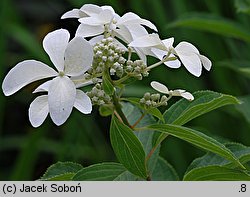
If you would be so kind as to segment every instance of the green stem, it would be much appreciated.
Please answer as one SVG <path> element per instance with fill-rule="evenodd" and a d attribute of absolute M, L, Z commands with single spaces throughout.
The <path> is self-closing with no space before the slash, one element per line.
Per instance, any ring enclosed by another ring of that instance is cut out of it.
<path fill-rule="evenodd" d="M 174 57 L 169 57 L 171 53 L 172 52 L 168 52 L 168 54 L 160 61 L 147 67 L 147 71 L 149 71 L 154 68 L 160 65 L 165 62 L 170 61 L 176 60 L 178 58 Z"/>
<path fill-rule="evenodd" d="M 131 47 L 128 47 L 128 61 L 132 60 L 131 59 L 132 51 Z"/>
<path fill-rule="evenodd" d="M 126 117 L 121 108 L 121 103 L 120 105 L 119 100 L 115 93 L 114 92 L 113 98 L 113 102 L 115 109 L 116 113 L 119 115 L 118 119 L 121 119 L 125 125 L 126 125 L 131 128 L 131 126 L 128 121 Z"/>
<path fill-rule="evenodd" d="M 122 78 L 112 82 L 116 85 L 118 85 L 122 83 L 131 77 L 133 75 L 128 74 Z"/>

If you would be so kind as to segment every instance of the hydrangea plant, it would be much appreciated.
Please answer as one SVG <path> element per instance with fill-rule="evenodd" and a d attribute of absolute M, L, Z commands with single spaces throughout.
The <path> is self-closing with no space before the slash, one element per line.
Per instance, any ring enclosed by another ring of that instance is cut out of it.
<path fill-rule="evenodd" d="M 151 81 L 152 92 L 147 92 L 140 98 L 132 98 L 124 97 L 123 93 L 127 86 L 150 75 L 151 70 L 159 66 L 166 66 L 171 69 L 177 69 L 183 65 L 190 74 L 199 77 L 202 73 L 202 66 L 208 71 L 213 67 L 211 61 L 205 56 L 200 54 L 199 50 L 192 44 L 185 41 L 181 42 L 174 46 L 174 37 L 161 40 L 156 26 L 151 22 L 131 12 L 126 13 L 120 17 L 111 6 L 99 6 L 91 4 L 85 4 L 79 9 L 74 9 L 62 15 L 61 19 L 76 18 L 80 23 L 72 40 L 68 31 L 64 29 L 59 29 L 47 34 L 43 41 L 43 47 L 56 69 L 36 60 L 26 60 L 19 63 L 9 71 L 2 84 L 3 91 L 6 96 L 10 96 L 28 84 L 38 80 L 48 78 L 48 80 L 36 88 L 33 93 L 39 93 L 38 97 L 30 104 L 29 113 L 29 119 L 33 127 L 39 127 L 49 114 L 52 121 L 59 126 L 66 122 L 74 107 L 84 114 L 90 114 L 93 106 L 98 107 L 101 115 L 106 116 L 112 116 L 110 128 L 110 141 L 119 162 L 106 162 L 85 167 L 71 162 L 62 163 L 60 162 L 51 166 L 40 180 L 178 180 L 175 170 L 164 159 L 159 156 L 160 146 L 163 140 L 170 135 L 190 143 L 206 151 L 211 155 L 221 161 L 220 165 L 215 166 L 207 164 L 201 167 L 197 164 L 186 173 L 184 180 L 202 180 L 201 173 L 226 172 L 215 177 L 224 181 L 226 173 L 234 173 L 234 176 L 249 180 L 244 163 L 239 155 L 235 155 L 229 148 L 203 133 L 187 127 L 182 126 L 193 119 L 219 107 L 230 104 L 237 104 L 238 100 L 232 96 L 206 90 L 193 93 L 181 89 L 169 90 L 166 85 L 156 81 Z M 180 97 L 178 102 L 168 106 L 169 100 L 174 96 Z M 146 61 L 148 56 L 153 57 L 159 61 L 151 65 Z M 90 86 L 91 90 L 85 93 L 80 89 L 85 86 Z M 158 108 L 165 105 L 166 110 L 163 114 Z"/>

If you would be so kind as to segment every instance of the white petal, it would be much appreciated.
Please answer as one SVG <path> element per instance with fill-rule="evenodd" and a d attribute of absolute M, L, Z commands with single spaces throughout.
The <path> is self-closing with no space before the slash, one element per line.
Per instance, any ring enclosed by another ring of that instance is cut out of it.
<path fill-rule="evenodd" d="M 178 89 L 174 90 L 170 90 L 170 94 L 173 96 L 181 96 L 182 93 L 186 92 L 186 90 Z"/>
<path fill-rule="evenodd" d="M 164 85 L 158 82 L 154 81 L 152 81 L 150 85 L 152 85 L 150 86 L 159 92 L 166 94 L 169 94 L 169 92 L 168 88 Z"/>
<path fill-rule="evenodd" d="M 212 63 L 207 57 L 203 55 L 199 55 L 200 59 L 202 63 L 202 64 L 207 71 L 209 71 L 211 69 Z"/>
<path fill-rule="evenodd" d="M 149 21 L 145 19 L 141 19 L 139 16 L 134 13 L 130 12 L 129 12 L 125 14 L 121 17 L 119 19 L 117 22 L 118 27 L 119 25 L 123 25 L 125 26 L 135 24 L 140 25 L 138 24 L 144 25 L 156 31 L 157 31 L 157 29 L 155 25 Z"/>
<path fill-rule="evenodd" d="M 141 19 L 140 22 L 140 24 L 148 27 L 152 29 L 157 32 L 158 31 L 156 26 L 151 22 L 150 21 L 145 19 Z"/>
<path fill-rule="evenodd" d="M 120 39 L 126 43 L 130 43 L 133 39 L 132 36 L 127 27 L 123 26 L 119 26 L 119 28 L 114 30 L 114 33 L 115 37 L 119 38 Z"/>
<path fill-rule="evenodd" d="M 43 63 L 38 61 L 32 60 L 27 60 L 17 64 L 16 66 L 12 68 L 6 76 L 4 80 L 2 85 L 3 93 L 7 96 L 14 94 L 16 92 L 23 87 L 30 83 L 41 79 L 55 76 L 58 74 L 55 70 Z"/>
<path fill-rule="evenodd" d="M 43 46 L 45 51 L 46 51 L 50 58 L 53 63 L 57 69 L 59 71 L 63 71 L 64 67 L 64 53 L 69 41 L 70 35 L 68 31 L 64 29 L 59 29 L 47 34 L 44 39 L 43 42 Z"/>
<path fill-rule="evenodd" d="M 102 41 L 101 40 L 105 37 L 102 35 L 98 35 L 100 36 L 96 36 L 92 38 L 88 41 L 91 45 L 92 46 L 93 46 L 97 43 Z"/>
<path fill-rule="evenodd" d="M 171 68 L 177 68 L 181 67 L 181 62 L 178 60 L 174 60 L 170 61 L 164 62 L 165 65 Z"/>
<path fill-rule="evenodd" d="M 71 10 L 65 13 L 61 16 L 61 19 L 72 18 L 81 18 L 87 16 L 87 15 L 80 10 L 78 9 L 74 9 L 72 10 Z"/>
<path fill-rule="evenodd" d="M 201 75 L 202 67 L 201 62 L 199 56 L 195 53 L 186 53 L 182 51 L 177 51 L 176 49 L 177 54 L 179 57 L 181 61 L 187 70 L 192 74 L 197 77 L 199 77 Z"/>
<path fill-rule="evenodd" d="M 80 90 L 76 90 L 76 99 L 74 105 L 74 107 L 80 111 L 80 112 L 84 114 L 88 114 L 91 113 L 92 109 L 92 105 L 91 100 L 84 92 Z"/>
<path fill-rule="evenodd" d="M 88 17 L 80 18 L 79 21 L 80 23 L 91 26 L 97 26 L 104 25 L 103 21 L 101 20 L 96 16 L 92 16 Z"/>
<path fill-rule="evenodd" d="M 104 5 L 105 6 L 101 6 L 102 11 L 103 10 L 107 10 L 105 9 L 112 11 L 112 13 L 115 13 L 114 9 L 110 6 Z"/>
<path fill-rule="evenodd" d="M 80 24 L 77 29 L 76 34 L 76 36 L 89 37 L 98 35 L 103 33 L 104 31 L 104 26 L 93 26 L 84 24 Z"/>
<path fill-rule="evenodd" d="M 47 116 L 49 111 L 48 102 L 48 97 L 47 95 L 43 95 L 38 97 L 30 104 L 29 111 L 29 119 L 33 127 L 38 127 L 43 123 Z"/>
<path fill-rule="evenodd" d="M 190 43 L 183 41 L 185 42 L 180 42 L 175 48 L 176 50 L 180 52 L 181 51 L 184 53 L 194 53 L 199 54 L 199 52 L 197 48 L 193 45 Z"/>
<path fill-rule="evenodd" d="M 138 24 L 141 18 L 137 15 L 131 12 L 127 12 L 129 13 L 126 13 L 122 16 L 121 17 L 117 22 L 117 25 L 124 25 L 129 24 L 127 25 L 131 24 L 128 22 L 137 20 L 138 22 Z M 135 23 L 130 23 L 133 24 Z"/>
<path fill-rule="evenodd" d="M 140 37 L 148 35 L 148 32 L 147 31 L 143 26 L 139 25 L 127 25 L 126 27 L 130 33 L 133 39 L 134 40 Z"/>
<path fill-rule="evenodd" d="M 91 66 L 93 59 L 93 49 L 89 42 L 83 38 L 79 37 L 74 37 L 69 43 L 65 51 L 65 68 L 64 70 L 66 75 L 71 76 L 75 76 L 80 75 L 87 71 Z"/>
<path fill-rule="evenodd" d="M 190 101 L 194 100 L 194 97 L 191 93 L 187 92 L 185 91 L 187 90 L 178 89 L 177 90 L 171 91 L 171 94 L 174 96 L 180 96 Z"/>
<path fill-rule="evenodd" d="M 162 50 L 157 48 L 151 48 L 151 50 L 153 54 L 153 56 L 159 59 L 159 60 L 163 60 L 164 56 L 165 56 L 167 55 L 167 51 L 166 50 Z"/>
<path fill-rule="evenodd" d="M 108 10 L 104 10 L 100 12 L 100 14 L 88 17 L 80 18 L 79 21 L 80 22 L 84 24 L 90 25 L 93 26 L 97 26 L 101 25 L 108 24 L 110 23 L 113 17 L 113 15 L 112 11 Z"/>
<path fill-rule="evenodd" d="M 147 64 L 147 59 L 146 55 L 143 50 L 142 50 L 138 48 L 134 48 L 135 51 L 139 57 L 143 62 L 145 64 Z"/>
<path fill-rule="evenodd" d="M 102 22 L 102 24 L 105 24 L 110 23 L 114 16 L 114 11 L 109 9 L 104 9 L 98 16 L 98 17 Z"/>
<path fill-rule="evenodd" d="M 159 59 L 160 60 L 162 60 L 163 59 L 166 54 L 167 56 L 167 51 L 158 49 L 156 48 L 152 48 L 151 50 L 153 54 L 153 56 Z M 171 68 L 178 68 L 182 65 L 181 64 L 179 60 L 171 60 L 173 61 L 168 61 L 164 62 L 165 65 Z M 171 54 L 170 57 L 175 57 L 175 56 Z"/>
<path fill-rule="evenodd" d="M 187 92 L 183 92 L 185 93 L 181 93 L 181 96 L 186 99 L 190 101 L 194 100 L 194 97 L 191 93 Z"/>
<path fill-rule="evenodd" d="M 96 5 L 92 4 L 84 4 L 80 9 L 80 10 L 90 16 L 99 14 L 102 10 L 102 8 Z"/>
<path fill-rule="evenodd" d="M 60 125 L 64 123 L 68 118 L 69 117 L 73 107 L 75 101 L 76 93 L 76 89 L 74 83 L 66 76 L 62 77 L 57 77 L 53 79 L 49 88 L 48 94 L 48 98 L 49 108 L 51 118 L 55 124 L 59 126 Z"/>
<path fill-rule="evenodd" d="M 47 81 L 36 88 L 32 93 L 44 92 L 48 92 L 49 87 L 52 81 L 53 80 L 48 80 L 50 81 Z"/>
<path fill-rule="evenodd" d="M 158 35 L 159 34 L 148 34 L 148 35 L 137 38 L 129 44 L 129 46 L 134 47 L 156 47 L 160 49 L 166 49 L 166 48 L 160 39 Z"/>
<path fill-rule="evenodd" d="M 174 42 L 174 38 L 173 37 L 166 39 L 162 40 L 162 41 L 167 48 L 171 48 L 172 47 Z"/>

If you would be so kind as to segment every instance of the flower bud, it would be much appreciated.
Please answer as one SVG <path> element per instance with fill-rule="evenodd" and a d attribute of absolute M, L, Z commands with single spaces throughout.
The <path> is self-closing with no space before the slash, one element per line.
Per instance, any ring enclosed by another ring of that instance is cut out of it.
<path fill-rule="evenodd" d="M 160 98 L 160 94 L 156 93 L 158 94 L 153 94 L 149 97 L 154 101 L 158 101 Z"/>
<path fill-rule="evenodd" d="M 150 100 L 150 96 L 151 96 L 149 92 L 147 92 L 144 94 L 144 98 L 147 102 L 147 100 Z"/>

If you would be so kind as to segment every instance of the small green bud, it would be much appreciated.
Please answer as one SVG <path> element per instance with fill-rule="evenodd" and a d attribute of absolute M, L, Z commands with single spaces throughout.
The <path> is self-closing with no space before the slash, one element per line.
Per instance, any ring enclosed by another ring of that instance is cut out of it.
<path fill-rule="evenodd" d="M 151 99 L 154 101 L 158 101 L 160 98 L 160 94 L 156 93 L 158 94 L 153 94 L 151 95 Z"/>
<path fill-rule="evenodd" d="M 149 92 L 147 92 L 144 94 L 144 98 L 147 102 L 147 100 L 150 100 L 150 96 L 151 96 Z"/>
<path fill-rule="evenodd" d="M 145 103 L 145 105 L 149 107 L 150 105 L 151 107 L 151 101 L 149 100 L 148 99 Z"/>
<path fill-rule="evenodd" d="M 145 104 L 146 100 L 145 102 L 145 98 L 141 98 L 140 101 L 141 104 Z"/>

